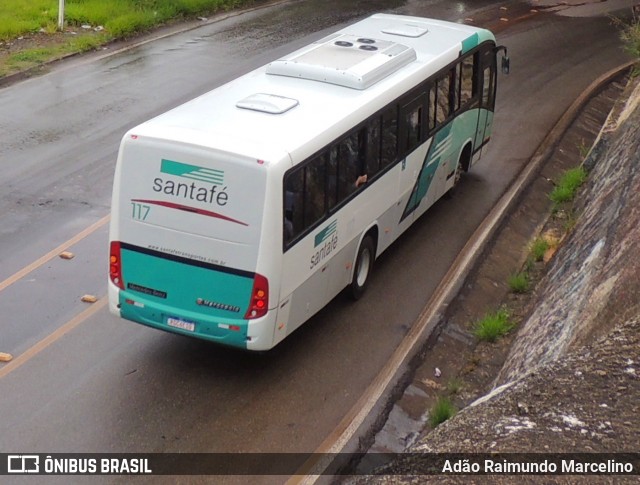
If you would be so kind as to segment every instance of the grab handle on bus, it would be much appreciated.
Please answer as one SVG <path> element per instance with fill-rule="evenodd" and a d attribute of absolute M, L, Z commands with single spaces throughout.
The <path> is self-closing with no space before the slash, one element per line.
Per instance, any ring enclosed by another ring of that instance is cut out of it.
<path fill-rule="evenodd" d="M 495 49 L 496 55 L 499 51 L 503 51 L 503 56 L 501 60 L 501 67 L 503 74 L 509 74 L 510 70 L 510 60 L 507 53 L 507 49 L 506 46 L 502 45 L 501 46 L 497 46 Z"/>

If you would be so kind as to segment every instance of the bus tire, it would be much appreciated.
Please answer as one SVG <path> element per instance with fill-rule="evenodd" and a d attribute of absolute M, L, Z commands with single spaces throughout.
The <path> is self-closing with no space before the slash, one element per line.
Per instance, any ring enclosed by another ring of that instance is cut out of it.
<path fill-rule="evenodd" d="M 462 167 L 459 162 L 453 175 L 454 179 L 453 185 L 445 192 L 444 197 L 449 200 L 453 198 L 456 194 L 459 182 L 462 177 L 463 171 Z"/>
<path fill-rule="evenodd" d="M 356 300 L 360 299 L 365 292 L 372 272 L 375 258 L 375 245 L 371 236 L 365 236 L 360 245 L 355 262 L 354 270 L 351 284 L 350 285 L 350 294 L 353 299 Z"/>
<path fill-rule="evenodd" d="M 454 179 L 453 184 L 449 190 L 445 194 L 446 198 L 451 199 L 455 194 L 458 187 L 460 181 L 464 173 L 468 172 L 470 167 L 472 154 L 472 148 L 470 144 L 467 144 L 463 150 L 461 154 L 454 173 L 453 175 Z"/>

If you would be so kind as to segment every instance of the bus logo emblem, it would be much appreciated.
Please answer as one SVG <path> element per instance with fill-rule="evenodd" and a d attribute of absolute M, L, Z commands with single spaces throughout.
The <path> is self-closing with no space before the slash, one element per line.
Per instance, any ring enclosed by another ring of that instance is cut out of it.
<path fill-rule="evenodd" d="M 332 236 L 333 234 L 337 232 L 337 218 L 325 228 L 315 235 L 314 243 L 314 247 L 317 247 Z"/>
<path fill-rule="evenodd" d="M 318 233 L 315 235 L 314 242 L 315 243 L 314 252 L 311 256 L 310 261 L 310 269 L 312 269 L 324 260 L 337 249 L 338 245 L 337 218 Z"/>
<path fill-rule="evenodd" d="M 224 310 L 237 313 L 241 310 L 239 306 L 226 304 L 212 301 L 201 298 L 196 298 L 196 305 L 204 306 L 215 309 Z"/>
<path fill-rule="evenodd" d="M 165 159 L 161 159 L 161 172 L 167 174 L 209 183 L 216 185 L 224 185 L 224 171 L 220 170 L 206 168 Z"/>

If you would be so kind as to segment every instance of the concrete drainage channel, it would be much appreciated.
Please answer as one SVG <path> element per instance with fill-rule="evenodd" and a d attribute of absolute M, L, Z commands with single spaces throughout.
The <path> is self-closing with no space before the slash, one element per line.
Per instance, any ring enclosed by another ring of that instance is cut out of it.
<path fill-rule="evenodd" d="M 508 296 L 507 280 L 516 268 L 522 267 L 524 248 L 538 233 L 550 214 L 551 206 L 548 195 L 553 186 L 551 181 L 566 169 L 580 165 L 584 156 L 584 150 L 595 142 L 611 110 L 623 91 L 628 79 L 629 63 L 595 81 L 573 105 L 552 131 L 520 177 L 524 178 L 519 194 L 513 197 L 501 217 L 498 229 L 467 276 L 459 293 L 452 300 L 422 350 L 412 360 L 409 371 L 403 380 L 407 385 L 390 409 L 386 421 L 376 434 L 360 441 L 372 443 L 359 466 L 360 474 L 383 464 L 389 453 L 401 453 L 427 431 L 429 412 L 437 396 L 453 378 L 459 382 L 467 372 L 477 342 L 468 329 L 468 322 L 479 318 L 478 309 L 501 305 Z M 457 396 L 466 406 L 490 390 L 494 377 L 500 369 L 508 348 L 498 348 L 483 366 L 470 389 Z M 450 355 L 456 355 L 454 363 Z"/>

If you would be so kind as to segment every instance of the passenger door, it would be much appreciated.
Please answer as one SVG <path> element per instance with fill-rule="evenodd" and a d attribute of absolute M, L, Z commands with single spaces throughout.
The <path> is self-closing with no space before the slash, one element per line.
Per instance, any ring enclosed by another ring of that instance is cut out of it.
<path fill-rule="evenodd" d="M 478 150 L 488 141 L 491 136 L 492 130 L 493 114 L 495 106 L 496 78 L 496 56 L 492 49 L 481 54 L 481 66 L 482 70 L 481 77 L 481 86 L 482 90 L 480 104 L 479 116 L 474 145 L 474 149 Z"/>

